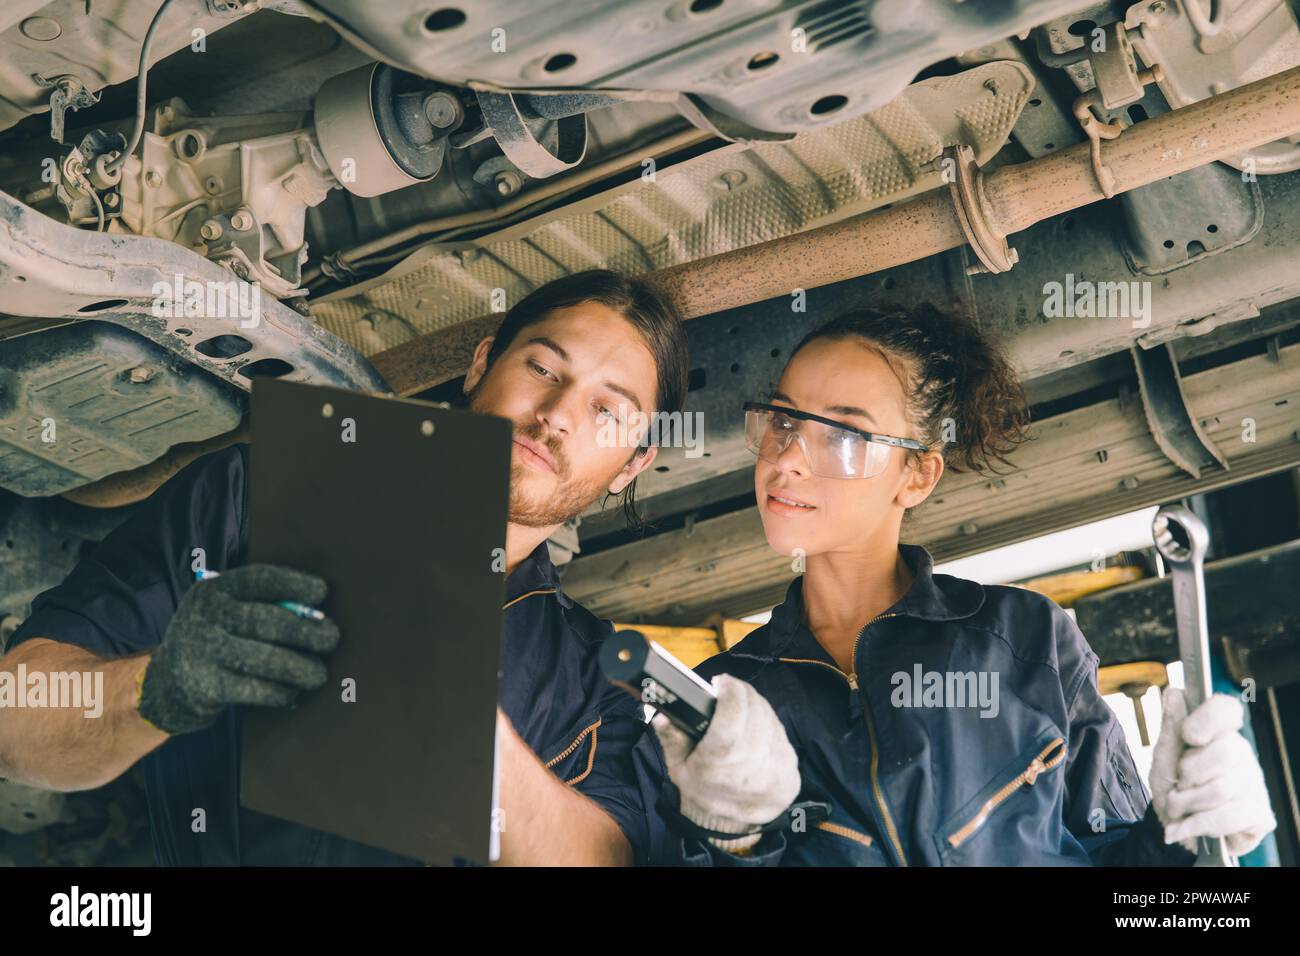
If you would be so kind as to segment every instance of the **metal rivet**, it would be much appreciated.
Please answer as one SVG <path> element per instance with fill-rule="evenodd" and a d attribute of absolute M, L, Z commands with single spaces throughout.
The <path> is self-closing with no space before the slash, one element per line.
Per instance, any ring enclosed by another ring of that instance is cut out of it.
<path fill-rule="evenodd" d="M 323 417 L 330 418 L 334 415 L 334 408 L 332 404 L 327 402 L 322 407 L 321 412 Z"/>
<path fill-rule="evenodd" d="M 421 434 L 427 437 L 433 435 L 435 431 L 435 427 L 433 422 L 429 420 L 423 420 L 420 427 Z"/>

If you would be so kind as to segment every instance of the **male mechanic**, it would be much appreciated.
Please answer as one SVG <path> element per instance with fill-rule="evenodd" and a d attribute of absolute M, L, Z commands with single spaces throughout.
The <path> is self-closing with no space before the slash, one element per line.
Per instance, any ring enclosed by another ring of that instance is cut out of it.
<path fill-rule="evenodd" d="M 142 759 L 157 861 L 165 865 L 400 865 L 420 862 L 240 807 L 238 706 L 285 706 L 326 682 L 325 657 L 344 636 L 331 621 L 307 621 L 276 605 L 280 600 L 320 605 L 327 583 L 311 575 L 278 566 L 247 565 L 247 445 L 239 445 L 199 458 L 163 486 L 54 588 L 36 597 L 31 615 L 12 636 L 0 670 L 103 672 L 105 707 L 97 720 L 76 709 L 17 709 L 0 719 L 0 777 L 61 791 L 95 788 L 115 778 Z M 689 362 L 684 331 L 671 303 L 641 281 L 597 269 L 559 279 L 534 291 L 508 312 L 496 334 L 478 344 L 464 385 L 470 408 L 514 422 L 506 554 L 503 666 L 499 715 L 503 863 L 647 863 L 674 851 L 651 807 L 665 769 L 635 700 L 607 684 L 597 666 L 597 647 L 611 629 L 562 593 L 545 539 L 603 494 L 630 493 L 635 478 L 655 460 L 657 449 L 638 440 L 651 413 L 682 408 Z M 222 576 L 195 584 L 190 564 L 195 547 Z M 602 432 L 633 435 L 623 448 L 600 438 Z"/>

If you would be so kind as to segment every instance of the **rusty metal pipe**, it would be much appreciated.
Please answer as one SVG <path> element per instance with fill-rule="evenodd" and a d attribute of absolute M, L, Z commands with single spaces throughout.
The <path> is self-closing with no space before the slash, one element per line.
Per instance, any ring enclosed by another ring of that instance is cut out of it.
<path fill-rule="evenodd" d="M 649 275 L 677 298 L 684 316 L 689 319 L 881 271 L 964 245 L 967 240 L 947 190 L 935 190 L 903 205 L 878 210 L 809 231 L 665 269 Z M 1221 159 L 1239 161 L 1253 149 L 1300 132 L 1300 71 L 1298 67 L 1134 125 L 1102 147 L 1105 165 L 1114 175 L 1114 193 L 1122 193 Z M 987 226 L 1003 237 L 1052 217 L 1106 198 L 1093 172 L 1088 141 L 1057 153 L 1017 165 L 1005 166 L 979 178 L 978 190 Z M 492 316 L 433 332 L 374 355 L 370 360 L 399 394 L 408 395 L 459 376 L 467 369 L 466 333 L 487 334 L 500 317 Z"/>
<path fill-rule="evenodd" d="M 1300 66 L 1136 124 L 1103 146 L 1104 163 L 1114 173 L 1116 193 L 1122 193 L 1221 159 L 1243 160 L 1251 150 L 1300 132 Z M 1000 168 L 983 177 L 983 188 L 995 227 L 1005 234 L 1015 233 L 1043 220 L 1105 198 L 1092 173 L 1088 143 L 1084 143 L 1031 162 Z"/>
<path fill-rule="evenodd" d="M 868 213 L 829 226 L 662 270 L 652 275 L 676 294 L 687 318 L 719 312 L 791 292 L 855 278 L 961 246 L 966 240 L 946 191 L 934 191 L 902 206 Z M 1256 147 L 1300 132 L 1300 67 L 1136 124 L 1102 147 L 1105 165 L 1113 174 L 1116 195 L 1224 158 L 1238 159 Z M 980 178 L 980 188 L 989 225 L 1004 237 L 1038 222 L 1106 198 L 1093 172 L 1089 142 L 1083 142 L 1060 152 L 1021 164 L 1004 166 Z"/>

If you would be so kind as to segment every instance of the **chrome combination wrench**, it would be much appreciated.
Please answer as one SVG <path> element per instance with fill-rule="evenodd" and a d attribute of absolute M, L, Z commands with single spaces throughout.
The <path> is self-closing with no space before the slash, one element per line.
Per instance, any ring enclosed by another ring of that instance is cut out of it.
<path fill-rule="evenodd" d="M 1183 505 L 1163 506 L 1156 514 L 1153 523 L 1153 538 L 1157 549 L 1171 569 L 1180 658 L 1184 672 L 1184 695 L 1188 715 L 1210 697 L 1212 690 L 1203 563 L 1209 542 L 1208 530 L 1200 518 Z M 1236 859 L 1228 852 L 1224 838 L 1200 837 L 1196 866 L 1236 866 Z"/>

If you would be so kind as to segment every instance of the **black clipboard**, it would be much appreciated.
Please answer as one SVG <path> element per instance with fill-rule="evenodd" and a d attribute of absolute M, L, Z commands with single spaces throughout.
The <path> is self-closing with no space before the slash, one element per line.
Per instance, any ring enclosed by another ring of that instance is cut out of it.
<path fill-rule="evenodd" d="M 484 863 L 496 856 L 493 828 L 495 728 L 501 644 L 504 550 L 512 429 L 507 420 L 415 401 L 372 396 L 334 388 L 258 378 L 252 390 L 249 509 L 249 561 L 289 565 L 323 576 L 332 588 L 322 608 L 339 625 L 343 640 L 328 661 L 329 680 L 323 689 L 299 695 L 297 709 L 242 707 L 241 803 L 246 807 L 430 863 L 450 863 L 456 857 Z M 344 700 L 344 679 L 352 678 L 355 700 Z"/>

